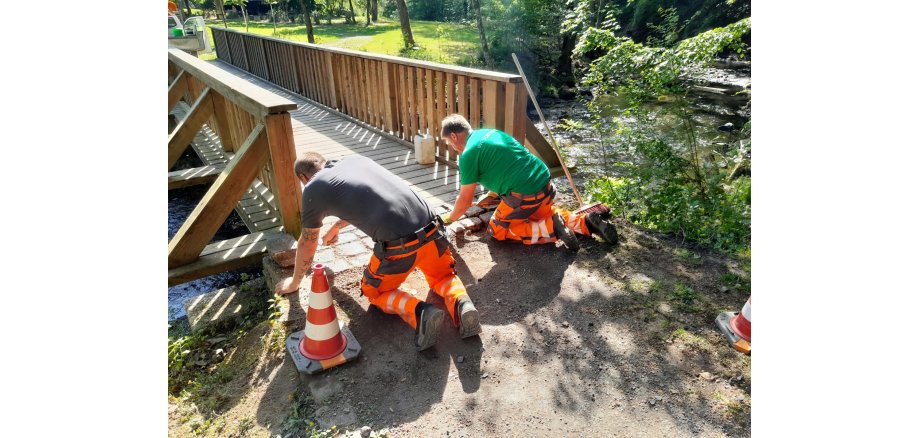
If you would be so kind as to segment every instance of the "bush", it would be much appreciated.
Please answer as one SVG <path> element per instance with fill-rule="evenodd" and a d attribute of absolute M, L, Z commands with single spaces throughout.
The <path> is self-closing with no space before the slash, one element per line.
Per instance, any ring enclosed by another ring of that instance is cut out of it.
<path fill-rule="evenodd" d="M 715 29 L 675 44 L 673 48 L 647 47 L 608 31 L 592 28 L 583 35 L 576 49 L 588 67 L 582 83 L 593 88 L 594 96 L 589 105 L 593 128 L 600 139 L 594 155 L 603 159 L 603 172 L 587 184 L 587 190 L 594 200 L 608 203 L 616 214 L 642 226 L 680 235 L 727 251 L 750 246 L 750 176 L 738 176 L 731 170 L 740 162 L 748 159 L 750 151 L 750 122 L 740 132 L 743 137 L 720 151 L 702 142 L 690 107 L 686 79 L 688 73 L 707 64 L 718 53 L 727 48 L 743 52 L 743 36 L 750 31 L 750 19 L 745 19 L 724 28 Z"/>

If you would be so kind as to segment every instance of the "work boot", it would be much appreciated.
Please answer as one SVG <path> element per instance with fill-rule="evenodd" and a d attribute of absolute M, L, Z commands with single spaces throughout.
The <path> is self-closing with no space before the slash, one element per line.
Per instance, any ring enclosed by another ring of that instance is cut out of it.
<path fill-rule="evenodd" d="M 604 219 L 603 213 L 595 212 L 591 212 L 585 218 L 589 232 L 601 236 L 603 240 L 613 245 L 617 244 L 618 240 L 618 235 L 615 226 L 610 222 Z"/>
<path fill-rule="evenodd" d="M 553 213 L 552 217 L 553 225 L 553 230 L 557 238 L 562 241 L 569 250 L 577 252 L 580 248 L 580 243 L 572 230 L 566 227 L 564 221 L 559 213 Z"/>
<path fill-rule="evenodd" d="M 434 345 L 438 340 L 441 327 L 443 323 L 445 312 L 440 309 L 427 302 L 423 302 L 417 305 L 417 319 L 416 336 L 415 340 L 417 351 L 422 351 Z"/>
<path fill-rule="evenodd" d="M 477 335 L 482 331 L 479 319 L 479 313 L 468 296 L 465 295 L 458 298 L 456 305 L 456 314 L 460 321 L 458 330 L 461 338 L 465 338 Z"/>

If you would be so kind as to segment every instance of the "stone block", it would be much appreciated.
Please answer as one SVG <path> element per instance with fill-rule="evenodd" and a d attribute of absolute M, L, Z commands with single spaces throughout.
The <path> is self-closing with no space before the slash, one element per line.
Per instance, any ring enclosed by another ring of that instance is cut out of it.
<path fill-rule="evenodd" d="M 335 257 L 334 247 L 324 247 L 317 250 L 314 256 L 314 263 L 330 263 Z"/>
<path fill-rule="evenodd" d="M 274 261 L 283 267 L 291 267 L 294 263 L 296 255 L 297 241 L 290 235 L 286 233 L 272 233 L 271 237 L 267 238 L 266 245 L 268 254 L 272 257 Z"/>
<path fill-rule="evenodd" d="M 449 224 L 447 227 L 447 232 L 452 235 L 456 235 L 461 234 L 465 231 L 465 228 L 461 222 L 456 222 Z"/>
<path fill-rule="evenodd" d="M 469 207 L 465 214 L 468 218 L 470 218 L 478 216 L 484 212 L 485 212 L 485 209 L 479 206 L 475 205 L 474 205 L 470 207 Z"/>
<path fill-rule="evenodd" d="M 483 222 L 479 217 L 473 217 L 469 218 L 466 218 L 459 221 L 459 224 L 462 225 L 464 229 L 468 230 L 473 231 L 479 230 L 482 226 Z"/>
<path fill-rule="evenodd" d="M 338 236 L 338 239 L 337 244 L 341 244 L 348 243 L 354 241 L 358 239 L 358 237 L 355 233 L 349 232 L 340 232 Z"/>
<path fill-rule="evenodd" d="M 267 286 L 273 294 L 275 285 L 284 278 L 289 277 L 293 275 L 293 267 L 288 267 L 286 268 L 279 265 L 270 255 L 263 256 L 263 275 Z"/>
<path fill-rule="evenodd" d="M 338 273 L 350 268 L 351 266 L 347 261 L 347 259 L 342 257 L 338 257 L 326 265 L 335 273 Z"/>
<path fill-rule="evenodd" d="M 493 215 L 493 212 L 487 212 L 480 215 L 479 218 L 483 223 L 484 224 L 485 224 L 489 223 Z"/>
<path fill-rule="evenodd" d="M 197 331 L 209 326 L 219 325 L 237 320 L 242 316 L 261 309 L 268 308 L 267 301 L 269 296 L 265 282 L 261 277 L 245 282 L 241 285 L 235 285 L 217 290 L 188 299 L 184 303 L 189 323 L 193 331 Z"/>
<path fill-rule="evenodd" d="M 355 256 L 361 254 L 369 253 L 368 249 L 362 242 L 354 241 L 339 245 L 335 246 L 337 255 L 347 257 Z"/>

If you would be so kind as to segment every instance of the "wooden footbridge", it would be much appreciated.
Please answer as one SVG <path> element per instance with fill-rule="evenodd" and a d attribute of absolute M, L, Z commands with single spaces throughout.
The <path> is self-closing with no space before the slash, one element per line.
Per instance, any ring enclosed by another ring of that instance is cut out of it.
<path fill-rule="evenodd" d="M 398 176 L 431 205 L 440 211 L 451 208 L 459 189 L 455 152 L 439 137 L 440 120 L 449 113 L 461 113 L 476 127 L 496 127 L 508 132 L 546 162 L 555 177 L 563 172 L 552 148 L 526 116 L 527 94 L 520 76 L 289 41 L 212 27 L 218 61 L 206 62 L 177 49 L 169 49 L 169 113 L 176 123 L 169 135 L 169 190 L 196 184 L 210 184 L 209 190 L 169 243 L 169 285 L 178 284 L 215 273 L 260 264 L 270 233 L 283 232 L 300 237 L 300 184 L 291 171 L 297 155 L 307 151 L 316 151 L 333 160 L 356 153 L 369 157 Z M 429 133 L 437 140 L 437 163 L 421 166 L 415 162 L 413 140 L 416 135 Z M 230 240 L 211 242 L 215 233 L 233 209 L 241 217 L 251 234 Z M 171 170 L 189 146 L 205 165 L 194 169 Z"/>

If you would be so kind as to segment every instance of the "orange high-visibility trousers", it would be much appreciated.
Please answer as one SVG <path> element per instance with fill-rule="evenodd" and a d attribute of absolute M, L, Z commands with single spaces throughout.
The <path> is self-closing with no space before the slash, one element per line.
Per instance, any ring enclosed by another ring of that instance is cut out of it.
<path fill-rule="evenodd" d="M 459 324 L 455 307 L 458 298 L 467 294 L 465 287 L 454 271 L 455 261 L 447 242 L 438 227 L 428 237 L 435 237 L 431 235 L 437 232 L 437 237 L 424 243 L 418 249 L 411 246 L 418 246 L 418 242 L 400 247 L 384 247 L 383 243 L 378 242 L 364 273 L 361 286 L 362 292 L 371 303 L 387 313 L 398 315 L 413 328 L 417 327 L 415 308 L 422 302 L 410 294 L 398 288 L 413 270 L 417 267 L 424 273 L 429 286 L 438 295 L 444 299 L 445 306 L 455 326 Z M 403 254 L 385 255 L 398 249 L 409 250 Z"/>
<path fill-rule="evenodd" d="M 585 221 L 585 214 L 575 214 L 554 205 L 555 190 L 551 182 L 544 191 L 534 195 L 525 195 L 515 194 L 503 195 L 502 199 L 489 222 L 490 232 L 496 240 L 517 240 L 527 245 L 549 243 L 556 242 L 557 238 L 553 228 L 552 214 L 558 212 L 568 228 L 579 234 L 591 236 Z"/>

